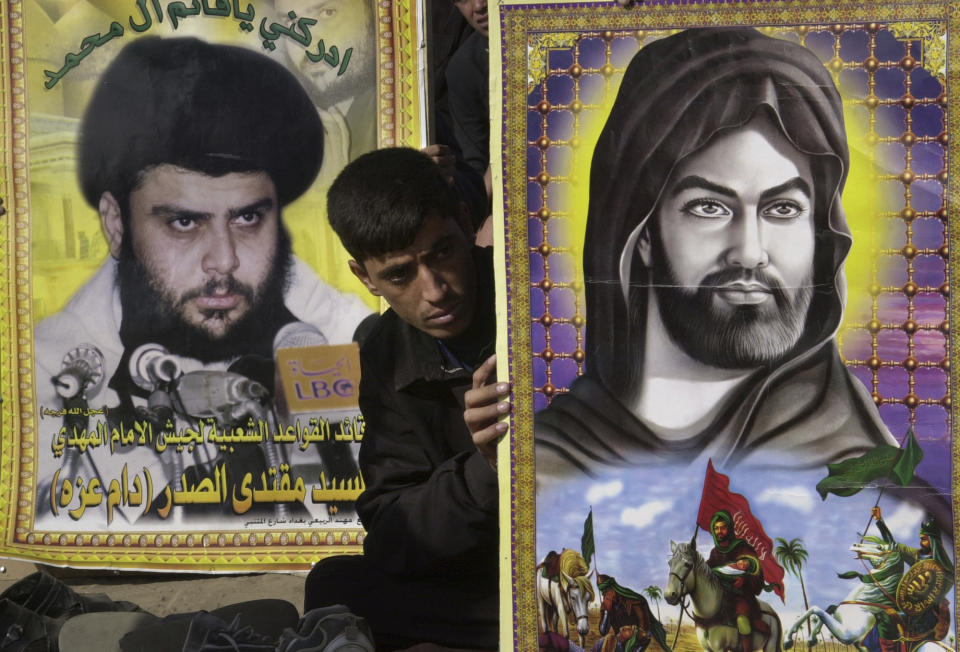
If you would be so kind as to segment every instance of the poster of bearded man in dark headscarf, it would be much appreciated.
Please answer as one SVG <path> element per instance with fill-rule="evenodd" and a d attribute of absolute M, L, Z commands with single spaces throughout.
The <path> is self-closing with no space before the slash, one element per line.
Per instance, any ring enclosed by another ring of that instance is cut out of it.
<path fill-rule="evenodd" d="M 512 495 L 515 531 L 535 530 L 535 540 L 513 568 L 516 586 L 525 586 L 518 569 L 564 547 L 582 547 L 590 572 L 612 574 L 626 587 L 664 590 L 673 540 L 689 540 L 708 467 L 744 498 L 774 544 L 757 548 L 787 569 L 785 597 L 769 601 L 782 624 L 781 637 L 806 609 L 838 603 L 853 586 L 837 579 L 854 543 L 861 564 L 877 552 L 862 537 L 887 545 L 870 513 L 876 503 L 899 516 L 898 540 L 915 540 L 921 523 L 934 519 L 952 538 L 952 425 L 950 405 L 947 112 L 950 70 L 957 65 L 942 45 L 956 25 L 942 1 L 913 5 L 841 3 L 829 11 L 801 1 L 780 3 L 665 3 L 601 9 L 511 3 L 498 12 L 504 61 L 501 127 L 504 138 L 502 202 L 506 220 L 505 261 L 515 402 Z M 900 628 L 909 650 L 937 637 L 903 621 Z M 870 632 L 830 630 L 824 618 L 823 636 L 858 646 Z M 761 624 L 718 620 L 745 644 Z M 670 641 L 692 634 L 693 622 L 664 617 Z M 755 543 L 734 517 L 733 536 Z M 705 560 L 710 535 L 692 545 Z M 737 586 L 735 568 L 719 584 Z"/>

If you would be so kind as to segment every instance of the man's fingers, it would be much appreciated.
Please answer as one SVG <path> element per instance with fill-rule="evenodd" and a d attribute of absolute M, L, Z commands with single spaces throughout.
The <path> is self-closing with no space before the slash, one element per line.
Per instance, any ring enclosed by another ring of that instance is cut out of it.
<path fill-rule="evenodd" d="M 507 401 L 501 401 L 501 402 L 469 408 L 464 411 L 464 419 L 470 431 L 473 432 L 485 428 L 503 416 L 509 413 L 511 404 Z"/>
<path fill-rule="evenodd" d="M 451 149 L 447 145 L 441 144 L 432 144 L 421 149 L 421 152 L 433 158 L 445 156 L 451 153 Z"/>
<path fill-rule="evenodd" d="M 485 385 L 476 389 L 469 390 L 465 395 L 464 400 L 464 404 L 466 408 L 475 408 L 489 405 L 497 401 L 501 398 L 509 395 L 509 383 L 495 383 L 497 384 Z"/>
<path fill-rule="evenodd" d="M 496 366 L 496 354 L 492 355 L 477 368 L 473 374 L 473 389 L 478 389 L 486 385 L 493 376 Z"/>
<path fill-rule="evenodd" d="M 499 422 L 473 433 L 473 440 L 478 449 L 487 449 L 488 451 L 495 448 L 495 444 L 500 437 L 507 431 L 507 423 Z"/>

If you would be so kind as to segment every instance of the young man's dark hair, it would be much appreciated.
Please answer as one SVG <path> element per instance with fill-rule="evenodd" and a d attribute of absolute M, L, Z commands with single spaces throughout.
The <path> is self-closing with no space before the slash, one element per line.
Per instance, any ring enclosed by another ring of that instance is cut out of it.
<path fill-rule="evenodd" d="M 473 247 L 472 233 L 458 202 L 435 163 L 419 151 L 397 148 L 366 153 L 344 169 L 328 193 L 328 218 L 352 256 L 349 267 L 372 293 L 385 299 L 392 307 L 378 318 L 362 345 L 359 402 L 366 424 L 359 461 L 366 488 L 356 505 L 366 531 L 363 557 L 334 557 L 319 562 L 306 580 L 305 610 L 341 602 L 369 621 L 379 647 L 394 649 L 425 642 L 460 648 L 493 649 L 498 644 L 497 511 L 496 440 L 506 427 L 496 421 L 509 410 L 507 383 L 487 385 L 494 371 L 493 347 L 495 338 L 492 261 L 489 250 Z"/>
<path fill-rule="evenodd" d="M 376 151 L 375 155 L 362 156 L 347 165 L 328 191 L 328 219 L 347 251 L 359 262 L 410 246 L 428 216 L 451 217 L 459 216 L 460 208 L 453 190 L 443 177 L 438 166 L 425 154 L 409 148 L 389 148 Z"/>

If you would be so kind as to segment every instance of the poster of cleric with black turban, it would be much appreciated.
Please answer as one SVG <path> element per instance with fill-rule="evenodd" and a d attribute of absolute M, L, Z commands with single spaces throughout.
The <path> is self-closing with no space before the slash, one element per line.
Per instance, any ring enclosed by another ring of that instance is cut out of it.
<path fill-rule="evenodd" d="M 353 504 L 364 486 L 355 461 L 365 426 L 356 403 L 359 368 L 355 332 L 380 305 L 349 272 L 346 253 L 327 224 L 325 191 L 348 161 L 381 145 L 420 145 L 416 2 L 87 0 L 17 0 L 0 5 L 3 106 L 2 235 L 3 248 L 2 508 L 3 553 L 55 564 L 168 568 L 305 567 L 322 555 L 360 551 L 364 535 Z"/>
<path fill-rule="evenodd" d="M 494 50 L 503 53 L 503 106 L 492 111 L 504 140 L 501 190 L 494 201 L 505 213 L 504 281 L 514 399 L 511 481 L 515 639 L 518 649 L 687 650 L 776 650 L 827 645 L 850 650 L 956 650 L 953 496 L 957 495 L 951 396 L 949 202 L 955 178 L 948 173 L 949 99 L 955 97 L 957 14 L 946 2 L 650 2 L 631 5 L 504 3 L 497 13 Z"/>

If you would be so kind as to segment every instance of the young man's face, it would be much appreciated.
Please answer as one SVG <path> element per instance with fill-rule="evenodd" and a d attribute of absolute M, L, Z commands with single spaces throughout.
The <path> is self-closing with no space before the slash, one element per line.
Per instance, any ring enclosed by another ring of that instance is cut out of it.
<path fill-rule="evenodd" d="M 796 150 L 764 116 L 739 129 L 723 133 L 705 148 L 682 161 L 673 172 L 661 196 L 652 227 L 638 245 L 643 262 L 650 269 L 660 314 L 672 338 L 693 358 L 716 367 L 751 368 L 776 361 L 790 351 L 802 334 L 811 297 L 815 249 L 814 188 L 809 157 Z"/>
<path fill-rule="evenodd" d="M 231 173 L 215 177 L 169 165 L 160 165 L 146 171 L 129 197 L 129 236 L 134 256 L 145 270 L 150 287 L 166 305 L 165 310 L 185 324 L 215 340 L 225 339 L 235 324 L 242 319 L 260 302 L 277 257 L 279 229 L 279 209 L 274 183 L 266 172 Z M 112 250 L 117 254 L 122 236 L 105 221 Z"/>
<path fill-rule="evenodd" d="M 487 0 L 453 0 L 455 5 L 470 25 L 483 36 L 488 36 L 488 15 Z"/>
<path fill-rule="evenodd" d="M 476 300 L 476 279 L 470 244 L 457 219 L 432 216 L 426 219 L 412 244 L 404 249 L 392 252 L 380 257 L 371 257 L 361 263 L 350 261 L 351 269 L 373 294 L 384 298 L 394 311 L 408 324 L 436 338 L 443 339 L 454 337 L 464 332 L 473 320 Z"/>

